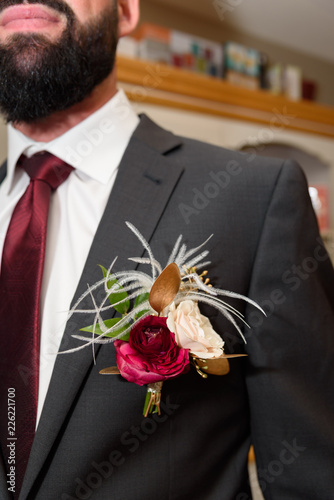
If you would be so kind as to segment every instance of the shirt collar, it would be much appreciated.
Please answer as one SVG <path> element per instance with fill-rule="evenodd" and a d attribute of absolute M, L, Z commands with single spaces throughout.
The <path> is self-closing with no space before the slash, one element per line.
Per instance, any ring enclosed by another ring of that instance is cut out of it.
<path fill-rule="evenodd" d="M 17 130 L 9 123 L 8 128 L 8 146 L 7 175 L 4 188 L 8 193 L 13 186 L 15 166 L 22 153 L 28 156 L 44 150 L 55 155 L 76 169 L 76 174 L 83 178 L 87 176 L 94 179 L 103 184 L 107 184 L 119 164 L 132 135 L 140 120 L 133 110 L 123 90 L 119 90 L 114 97 L 94 113 L 64 134 L 47 143 L 41 143 L 34 141 Z"/>

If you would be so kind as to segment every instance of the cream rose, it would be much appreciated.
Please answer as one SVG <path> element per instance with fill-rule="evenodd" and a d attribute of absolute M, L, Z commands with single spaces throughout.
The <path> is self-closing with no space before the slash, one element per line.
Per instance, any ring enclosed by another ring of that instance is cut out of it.
<path fill-rule="evenodd" d="M 181 302 L 177 307 L 172 303 L 167 319 L 167 326 L 171 332 L 174 332 L 178 346 L 184 349 L 189 349 L 190 353 L 202 358 L 216 358 L 223 354 L 223 350 L 224 342 L 218 334 L 213 329 L 209 319 L 201 314 L 197 303 L 191 300 L 186 300 Z"/>

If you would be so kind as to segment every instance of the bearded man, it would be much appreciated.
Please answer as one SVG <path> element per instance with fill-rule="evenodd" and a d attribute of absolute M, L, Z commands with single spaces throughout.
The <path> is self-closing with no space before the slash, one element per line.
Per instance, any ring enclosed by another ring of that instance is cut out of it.
<path fill-rule="evenodd" d="M 154 124 L 146 116 L 136 117 L 124 94 L 116 88 L 115 53 L 118 38 L 130 33 L 138 22 L 140 0 L 3 0 L 0 4 L 0 108 L 8 124 L 8 159 L 0 171 L 0 245 L 2 253 L 0 276 L 0 345 L 1 349 L 0 482 L 1 499 L 40 500 L 96 499 L 135 500 L 171 499 L 244 500 L 251 498 L 247 470 L 249 443 L 254 445 L 260 482 L 266 499 L 330 499 L 333 493 L 334 439 L 333 427 L 334 272 L 319 235 L 303 174 L 293 162 L 255 158 L 177 137 Z M 96 364 L 90 349 L 56 355 L 81 345 L 73 337 L 89 321 L 82 315 L 67 318 L 68 312 L 88 287 L 101 279 L 98 263 L 107 267 L 118 254 L 117 270 L 134 269 L 138 265 L 127 258 L 143 254 L 142 244 L 125 227 L 128 220 L 145 236 L 159 261 L 165 263 L 179 234 L 183 234 L 189 248 L 196 247 L 214 233 L 208 244 L 210 255 L 209 276 L 214 286 L 251 297 L 266 309 L 267 317 L 230 299 L 251 326 L 245 347 L 226 319 L 205 308 L 214 328 L 224 338 L 226 353 L 246 352 L 249 357 L 231 361 L 229 375 L 200 378 L 194 369 L 164 383 L 160 415 L 141 416 L 147 388 L 128 382 L 119 376 L 103 377 L 99 370 L 117 364 L 114 345 L 104 345 L 95 351 Z M 194 195 L 213 179 L 220 190 L 202 210 L 194 207 Z"/>

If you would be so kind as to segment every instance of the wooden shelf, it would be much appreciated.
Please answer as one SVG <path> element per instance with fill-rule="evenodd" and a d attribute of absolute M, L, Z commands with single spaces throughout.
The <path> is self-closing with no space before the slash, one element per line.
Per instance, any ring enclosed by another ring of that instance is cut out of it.
<path fill-rule="evenodd" d="M 235 86 L 223 80 L 186 71 L 163 64 L 127 58 L 119 55 L 117 61 L 118 80 L 132 101 L 150 103 L 246 121 L 260 123 L 276 130 L 290 129 L 334 138 L 334 108 L 307 101 L 292 101 L 280 96 L 276 96 L 261 90 L 250 90 Z"/>

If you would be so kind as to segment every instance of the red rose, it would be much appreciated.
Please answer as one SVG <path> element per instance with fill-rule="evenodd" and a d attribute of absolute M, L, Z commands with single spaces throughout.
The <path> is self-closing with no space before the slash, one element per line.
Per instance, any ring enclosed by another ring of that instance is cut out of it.
<path fill-rule="evenodd" d="M 132 327 L 128 343 L 120 340 L 115 341 L 118 368 L 121 374 L 126 380 L 141 385 L 162 381 L 178 376 L 189 369 L 189 353 L 188 349 L 183 349 L 177 346 L 174 333 L 170 332 L 166 325 L 166 318 L 162 317 L 148 316 Z"/>

